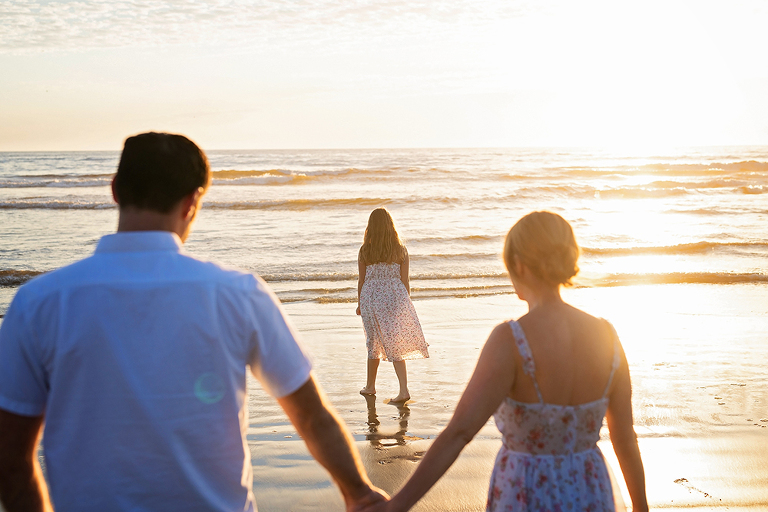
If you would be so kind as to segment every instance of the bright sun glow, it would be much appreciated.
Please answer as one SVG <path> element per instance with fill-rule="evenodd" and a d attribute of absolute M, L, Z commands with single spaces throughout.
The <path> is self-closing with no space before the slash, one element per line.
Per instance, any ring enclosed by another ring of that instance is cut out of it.
<path fill-rule="evenodd" d="M 178 9 L 124 2 L 73 2 L 39 0 L 25 3 L 26 9 L 0 6 L 0 112 L 0 149 L 116 149 L 126 134 L 151 128 L 189 133 L 207 148 L 597 146 L 631 150 L 664 146 L 763 143 L 768 132 L 768 61 L 762 36 L 768 20 L 768 9 L 762 2 L 647 2 L 640 4 L 608 2 L 475 2 L 460 0 L 413 5 L 396 0 L 362 3 L 352 11 L 336 0 L 316 1 L 299 10 L 288 0 L 242 9 L 225 0 L 181 5 Z"/>

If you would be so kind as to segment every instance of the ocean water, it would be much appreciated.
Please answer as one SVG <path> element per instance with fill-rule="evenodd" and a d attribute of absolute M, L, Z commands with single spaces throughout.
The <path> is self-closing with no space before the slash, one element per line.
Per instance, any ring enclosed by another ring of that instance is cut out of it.
<path fill-rule="evenodd" d="M 647 472 L 652 507 L 763 509 L 768 499 L 768 383 L 765 378 L 768 348 L 768 147 L 684 148 L 660 154 L 633 154 L 564 149 L 464 149 L 209 151 L 214 180 L 185 251 L 260 274 L 275 289 L 305 340 L 319 381 L 353 434 L 373 482 L 394 493 L 412 471 L 432 438 L 444 428 L 468 379 L 485 338 L 496 323 L 525 314 L 526 306 L 514 296 L 500 257 L 505 233 L 521 215 L 540 208 L 558 212 L 572 223 L 583 252 L 575 288 L 563 292 L 570 303 L 612 321 L 619 332 L 632 372 L 635 421 Z M 18 286 L 32 277 L 90 255 L 102 235 L 115 231 L 118 215 L 108 187 L 119 157 L 118 152 L 0 153 L 0 315 L 4 314 Z M 410 251 L 412 296 L 430 346 L 430 359 L 409 362 L 409 385 L 414 401 L 402 409 L 381 402 L 398 391 L 391 366 L 382 365 L 377 383 L 380 394 L 372 404 L 357 393 L 365 377 L 364 336 L 360 319 L 354 314 L 357 272 L 356 258 L 370 210 L 385 205 L 391 212 Z M 265 510 L 315 510 L 317 503 L 341 503 L 336 492 L 276 403 L 251 378 L 249 397 L 249 437 L 258 503 Z M 485 486 L 499 440 L 497 431 L 489 421 L 456 468 L 417 510 L 447 510 L 462 500 L 461 510 L 483 510 Z"/>
<path fill-rule="evenodd" d="M 500 258 L 505 233 L 519 217 L 533 210 L 546 209 L 558 212 L 572 223 L 583 252 L 577 286 L 623 286 L 646 283 L 768 283 L 768 147 L 684 148 L 656 155 L 631 155 L 601 151 L 554 149 L 466 149 L 209 151 L 214 182 L 186 248 L 192 254 L 256 272 L 269 281 L 283 301 L 347 302 L 356 300 L 356 257 L 370 210 L 385 205 L 391 212 L 411 254 L 411 275 L 414 298 L 483 296 L 512 292 Z M 0 153 L 0 315 L 5 311 L 15 288 L 32 277 L 89 255 L 102 235 L 114 231 L 118 215 L 108 187 L 120 155 L 116 152 Z"/>

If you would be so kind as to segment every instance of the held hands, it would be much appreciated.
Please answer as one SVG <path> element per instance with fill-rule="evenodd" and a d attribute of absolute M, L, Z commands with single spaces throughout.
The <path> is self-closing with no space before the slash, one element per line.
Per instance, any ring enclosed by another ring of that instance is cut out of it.
<path fill-rule="evenodd" d="M 375 487 L 371 487 L 369 492 L 359 498 L 353 502 L 347 502 L 347 512 L 385 512 L 389 497 L 387 493 Z"/>

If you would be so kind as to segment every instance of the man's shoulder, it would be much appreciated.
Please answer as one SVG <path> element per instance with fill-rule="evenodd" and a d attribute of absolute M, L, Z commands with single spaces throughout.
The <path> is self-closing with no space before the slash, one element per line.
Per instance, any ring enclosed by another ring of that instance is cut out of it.
<path fill-rule="evenodd" d="M 253 273 L 217 262 L 203 260 L 181 253 L 177 262 L 176 269 L 181 280 L 186 282 L 195 281 L 201 286 L 214 292 L 222 305 L 226 304 L 231 308 L 246 307 L 241 311 L 262 312 L 273 311 L 281 303 L 266 282 L 259 276 Z M 168 284 L 173 286 L 173 279 Z"/>
<path fill-rule="evenodd" d="M 202 281 L 206 281 L 235 289 L 246 291 L 253 291 L 265 288 L 265 283 L 259 276 L 248 271 L 213 261 L 206 261 L 187 254 L 181 253 L 179 256 L 179 270 L 186 274 Z"/>
<path fill-rule="evenodd" d="M 90 270 L 93 266 L 93 255 L 83 259 L 51 271 L 45 272 L 35 277 L 20 287 L 19 291 L 29 295 L 34 295 L 56 290 L 65 286 L 69 283 L 78 281 L 81 276 L 88 275 Z"/>
<path fill-rule="evenodd" d="M 44 297 L 68 289 L 91 285 L 113 285 L 119 282 L 128 282 L 138 277 L 126 268 L 122 268 L 113 261 L 107 260 L 97 253 L 81 260 L 38 276 L 24 284 L 17 293 L 28 299 Z M 166 259 L 162 267 L 157 269 L 155 285 L 161 285 L 165 282 L 171 287 L 182 281 L 195 281 L 223 287 L 235 291 L 250 293 L 259 292 L 268 293 L 268 287 L 260 277 L 247 271 L 216 262 L 203 260 L 184 253 L 173 253 L 170 259 Z M 148 275 L 143 275 L 139 278 L 146 284 L 154 280 L 151 271 Z"/>

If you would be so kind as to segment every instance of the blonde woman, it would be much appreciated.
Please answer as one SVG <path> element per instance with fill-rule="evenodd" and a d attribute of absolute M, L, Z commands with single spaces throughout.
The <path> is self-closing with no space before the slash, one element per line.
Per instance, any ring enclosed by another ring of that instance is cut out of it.
<path fill-rule="evenodd" d="M 357 314 L 362 316 L 365 331 L 368 357 L 366 386 L 359 392 L 364 395 L 376 395 L 375 383 L 380 360 L 392 361 L 399 384 L 399 394 L 389 402 L 401 403 L 411 399 L 408 388 L 405 360 L 429 357 L 427 346 L 415 309 L 410 298 L 409 273 L 409 258 L 408 253 L 396 230 L 392 217 L 385 208 L 377 208 L 370 215 L 363 242 L 358 254 L 358 266 L 359 270 Z"/>
<path fill-rule="evenodd" d="M 647 511 L 644 471 L 633 427 L 629 368 L 622 347 L 611 324 L 566 304 L 560 296 L 560 286 L 569 284 L 578 271 L 577 262 L 579 251 L 570 225 L 561 216 L 548 212 L 534 212 L 524 217 L 512 227 L 506 238 L 504 260 L 518 297 L 528 303 L 529 312 L 517 321 L 504 322 L 496 327 L 485 344 L 476 368 L 450 422 L 431 447 L 410 480 L 389 503 L 373 508 L 377 510 L 405 511 L 414 505 L 446 471 L 466 445 L 493 414 L 504 441 L 497 457 L 491 478 L 487 504 L 487 511 L 567 510 L 613 511 L 616 507 L 606 464 L 596 444 L 604 415 L 607 419 L 610 436 L 632 500 L 634 512 Z"/>

